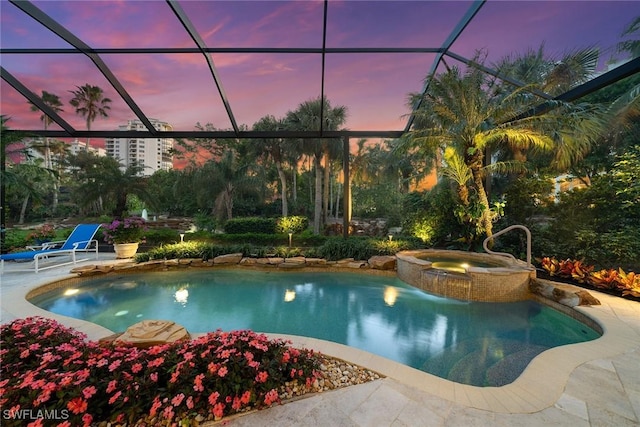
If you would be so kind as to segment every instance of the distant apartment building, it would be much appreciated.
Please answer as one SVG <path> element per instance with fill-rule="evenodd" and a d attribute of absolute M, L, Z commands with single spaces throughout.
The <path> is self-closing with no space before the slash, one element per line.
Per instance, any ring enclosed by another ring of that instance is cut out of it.
<path fill-rule="evenodd" d="M 68 146 L 69 148 L 69 152 L 74 155 L 87 151 L 87 142 L 83 141 L 79 141 L 78 139 L 74 139 L 73 141 L 69 142 Z M 106 152 L 104 148 L 98 147 L 94 147 L 90 145 L 88 151 L 93 153 L 98 156 L 105 156 Z"/>
<path fill-rule="evenodd" d="M 169 170 L 173 168 L 173 159 L 171 152 L 174 140 L 170 138 L 110 138 L 105 140 L 105 147 L 107 155 L 117 159 L 121 164 L 123 169 L 136 164 L 140 165 L 143 168 L 142 175 L 149 176 L 159 170 Z M 119 126 L 119 131 L 146 131 L 147 129 L 141 121 L 137 120 L 130 120 L 124 125 Z M 172 126 L 167 123 L 154 119 L 149 119 L 156 130 L 163 131 L 169 131 L 173 130 Z"/>

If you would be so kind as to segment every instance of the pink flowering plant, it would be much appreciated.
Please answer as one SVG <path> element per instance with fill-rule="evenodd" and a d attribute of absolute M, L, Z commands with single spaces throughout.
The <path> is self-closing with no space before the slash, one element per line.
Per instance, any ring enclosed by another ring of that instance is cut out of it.
<path fill-rule="evenodd" d="M 56 232 L 54 226 L 50 224 L 45 224 L 35 229 L 27 235 L 27 241 L 43 242 L 48 241 L 56 237 Z"/>
<path fill-rule="evenodd" d="M 145 241 L 145 237 L 146 227 L 144 219 L 140 217 L 130 217 L 122 220 L 116 219 L 109 224 L 103 225 L 103 235 L 106 242 L 111 244 L 116 243 L 141 243 Z"/>
<path fill-rule="evenodd" d="M 53 425 L 49 419 L 46 425 L 71 426 L 89 426 L 104 422 L 151 426 L 179 425 L 184 426 L 199 425 L 195 419 L 216 420 L 228 415 L 254 408 L 263 408 L 279 402 L 289 387 L 310 388 L 318 375 L 318 359 L 311 350 L 290 348 L 289 342 L 269 339 L 264 335 L 245 330 L 230 332 L 217 331 L 186 342 L 154 346 L 146 349 L 87 341 L 85 335 L 50 319 L 32 317 L 1 325 L 0 358 L 4 375 L 0 383 L 0 406 L 10 415 L 25 410 L 59 415 L 60 419 Z M 25 426 L 24 419 L 9 416 L 3 419 L 3 426 Z M 34 427 L 44 425 L 41 417 L 26 425 Z"/>

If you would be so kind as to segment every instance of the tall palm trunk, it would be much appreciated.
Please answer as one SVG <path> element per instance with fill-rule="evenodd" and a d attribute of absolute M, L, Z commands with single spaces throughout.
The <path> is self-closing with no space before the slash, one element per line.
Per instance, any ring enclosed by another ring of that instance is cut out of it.
<path fill-rule="evenodd" d="M 25 221 L 26 211 L 30 197 L 30 194 L 27 194 L 24 199 L 21 208 L 19 219 L 19 224 L 24 224 Z"/>
<path fill-rule="evenodd" d="M 323 157 L 324 159 L 324 171 L 323 169 L 324 179 L 322 217 L 323 224 L 326 224 L 328 219 L 329 206 L 330 194 L 330 170 L 328 146 L 325 144 Z"/>
<path fill-rule="evenodd" d="M 282 216 L 286 217 L 288 214 L 287 188 L 286 176 L 283 170 L 281 162 L 275 162 L 277 171 L 281 184 L 282 212 Z"/>
<path fill-rule="evenodd" d="M 480 223 L 484 230 L 487 237 L 493 236 L 492 229 L 492 217 L 489 203 L 487 195 L 484 186 L 483 174 L 479 168 L 471 167 L 472 171 L 474 183 L 478 192 L 479 201 L 484 208 L 481 215 Z"/>
<path fill-rule="evenodd" d="M 322 221 L 322 178 L 321 155 L 314 156 L 315 178 L 315 192 L 314 215 L 314 233 L 319 235 Z"/>

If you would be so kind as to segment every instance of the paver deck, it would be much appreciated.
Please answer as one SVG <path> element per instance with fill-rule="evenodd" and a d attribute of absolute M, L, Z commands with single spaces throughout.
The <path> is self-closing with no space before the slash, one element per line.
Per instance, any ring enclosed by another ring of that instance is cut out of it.
<path fill-rule="evenodd" d="M 225 425 L 236 426 L 431 426 L 538 426 L 546 425 L 567 426 L 640 426 L 640 303 L 592 291 L 593 295 L 601 301 L 602 305 L 578 309 L 594 319 L 603 327 L 605 334 L 597 340 L 555 348 L 544 352 L 533 360 L 523 374 L 513 383 L 500 387 L 477 387 L 454 383 L 375 355 L 342 345 L 312 338 L 285 336 L 296 344 L 367 367 L 386 376 L 381 380 L 309 396 L 281 405 L 224 420 Z M 93 340 L 113 333 L 97 325 L 44 311 L 27 302 L 24 297 L 31 289 L 51 281 L 69 277 L 69 266 L 51 269 L 41 273 L 13 272 L 11 263 L 6 263 L 4 273 L 0 278 L 0 322 L 5 323 L 13 319 L 34 315 L 51 317 L 84 332 Z M 114 254 L 101 254 L 99 263 L 114 263 Z"/>

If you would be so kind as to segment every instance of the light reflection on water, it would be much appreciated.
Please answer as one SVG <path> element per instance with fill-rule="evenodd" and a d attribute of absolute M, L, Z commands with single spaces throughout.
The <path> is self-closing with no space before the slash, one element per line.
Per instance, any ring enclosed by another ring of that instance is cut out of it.
<path fill-rule="evenodd" d="M 203 272 L 167 272 L 90 279 L 70 295 L 65 295 L 65 289 L 58 289 L 30 301 L 40 307 L 56 313 L 86 320 L 116 331 L 124 331 L 127 327 L 144 319 L 164 319 L 176 321 L 191 332 L 248 329 L 256 331 L 308 336 L 349 345 L 452 380 L 473 385 L 502 385 L 514 381 L 533 357 L 548 348 L 598 338 L 598 333 L 571 318 L 536 302 L 498 303 L 469 302 L 433 296 L 413 288 L 396 278 L 347 273 L 294 273 L 218 270 Z"/>

